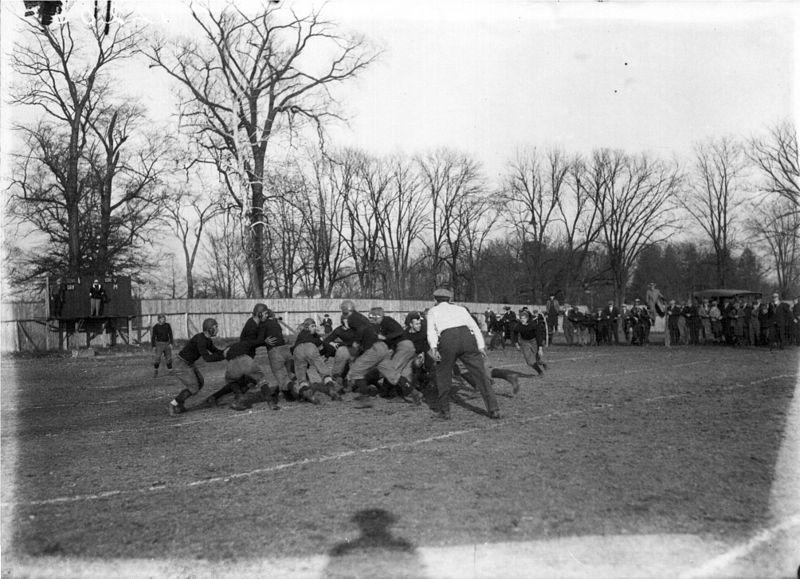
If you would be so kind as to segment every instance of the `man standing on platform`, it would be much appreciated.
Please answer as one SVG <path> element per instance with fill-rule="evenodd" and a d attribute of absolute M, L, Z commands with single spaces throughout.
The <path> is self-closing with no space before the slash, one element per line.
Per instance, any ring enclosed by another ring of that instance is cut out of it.
<path fill-rule="evenodd" d="M 436 362 L 436 379 L 438 391 L 438 418 L 446 420 L 450 420 L 450 390 L 452 386 L 453 367 L 456 360 L 460 360 L 475 379 L 477 388 L 483 397 L 490 418 L 499 420 L 500 414 L 495 394 L 487 379 L 484 365 L 485 343 L 480 329 L 466 308 L 449 303 L 453 296 L 450 290 L 441 288 L 434 291 L 435 306 L 430 309 L 427 315 L 427 337 L 431 350 L 431 356 Z"/>

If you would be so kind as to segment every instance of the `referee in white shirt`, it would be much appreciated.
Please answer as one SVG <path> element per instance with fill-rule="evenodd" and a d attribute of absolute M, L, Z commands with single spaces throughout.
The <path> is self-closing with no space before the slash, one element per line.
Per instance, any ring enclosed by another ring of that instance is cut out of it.
<path fill-rule="evenodd" d="M 452 294 L 449 290 L 440 287 L 433 294 L 437 304 L 427 312 L 427 337 L 431 350 L 431 356 L 437 362 L 436 371 L 436 380 L 438 391 L 438 416 L 443 419 L 450 419 L 450 389 L 452 385 L 453 367 L 456 360 L 460 360 L 475 379 L 477 388 L 483 397 L 490 418 L 499 419 L 500 415 L 496 396 L 486 376 L 485 365 L 485 343 L 481 332 L 476 322 L 464 307 L 451 304 Z"/>

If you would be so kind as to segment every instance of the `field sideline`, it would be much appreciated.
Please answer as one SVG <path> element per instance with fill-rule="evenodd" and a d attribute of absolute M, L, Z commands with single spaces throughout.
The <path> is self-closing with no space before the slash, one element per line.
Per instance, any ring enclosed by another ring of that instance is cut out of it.
<path fill-rule="evenodd" d="M 800 351 L 713 347 L 553 347 L 546 350 L 550 365 L 546 376 L 525 378 L 516 398 L 507 382 L 497 382 L 503 420 L 488 421 L 480 397 L 465 386 L 459 390 L 450 422 L 435 421 L 429 408 L 378 398 L 374 409 L 355 409 L 351 394 L 341 403 L 323 398 L 321 406 L 286 401 L 276 413 L 259 404 L 239 414 L 225 407 L 193 411 L 176 418 L 166 417 L 166 404 L 178 387 L 170 376 L 153 380 L 147 355 L 99 356 L 89 359 L 2 359 L 2 577 L 529 577 L 796 577 L 800 559 L 800 400 L 797 394 Z M 526 371 L 520 353 L 510 350 L 489 353 L 494 366 Z M 220 384 L 224 364 L 206 366 L 206 394 Z"/>

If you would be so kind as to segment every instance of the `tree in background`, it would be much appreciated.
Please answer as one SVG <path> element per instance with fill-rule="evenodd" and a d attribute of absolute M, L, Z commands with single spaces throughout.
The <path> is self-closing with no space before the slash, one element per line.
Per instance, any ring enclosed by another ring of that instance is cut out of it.
<path fill-rule="evenodd" d="M 195 194 L 184 189 L 169 198 L 165 204 L 167 219 L 172 230 L 180 242 L 183 254 L 185 271 L 186 297 L 192 300 L 195 296 L 194 269 L 198 253 L 202 243 L 204 230 L 212 219 L 224 212 L 221 198 Z"/>
<path fill-rule="evenodd" d="M 411 296 L 418 297 L 410 283 L 410 271 L 418 255 L 413 252 L 420 250 L 421 239 L 429 225 L 428 212 L 430 205 L 423 193 L 419 176 L 412 161 L 400 156 L 394 156 L 383 161 L 387 166 L 390 180 L 388 186 L 391 199 L 386 206 L 385 224 L 381 236 L 386 258 L 387 269 L 385 294 L 388 299 L 406 299 Z"/>
<path fill-rule="evenodd" d="M 157 148 L 149 150 L 155 155 L 136 158 L 135 147 L 128 139 L 127 130 L 142 117 L 137 108 L 114 103 L 111 87 L 111 74 L 115 67 L 133 57 L 142 36 L 142 27 L 123 17 L 108 24 L 101 20 L 85 24 L 65 20 L 49 27 L 41 27 L 34 21 L 26 21 L 27 31 L 22 42 L 15 43 L 9 62 L 16 76 L 9 103 L 32 108 L 37 115 L 35 122 L 18 124 L 14 130 L 22 136 L 22 150 L 18 155 L 11 187 L 13 202 L 10 207 L 12 214 L 43 234 L 45 244 L 29 254 L 28 278 L 47 272 L 75 276 L 142 263 L 133 257 L 133 242 L 150 221 L 149 208 L 157 202 L 155 173 L 150 172 L 158 155 Z M 124 160 L 123 151 L 130 151 Z"/>
<path fill-rule="evenodd" d="M 440 149 L 416 157 L 422 188 L 430 206 L 430 228 L 424 241 L 427 265 L 431 278 L 428 283 L 429 287 L 445 284 L 449 284 L 455 291 L 459 276 L 458 265 L 460 260 L 467 228 L 476 223 L 469 223 L 465 216 L 475 216 L 475 203 L 485 195 L 484 183 L 479 163 L 466 155 L 447 149 Z"/>
<path fill-rule="evenodd" d="M 586 185 L 587 191 L 598 211 L 601 243 L 607 256 L 617 303 L 624 301 L 626 289 L 642 250 L 649 246 L 666 240 L 677 229 L 670 219 L 680 183 L 680 178 L 676 167 L 669 166 L 644 154 L 634 157 L 619 151 L 603 149 L 595 152 L 588 170 L 589 179 Z"/>
<path fill-rule="evenodd" d="M 710 242 L 715 256 L 716 286 L 721 288 L 726 286 L 729 279 L 729 271 L 733 263 L 731 249 L 735 242 L 735 224 L 738 217 L 738 211 L 744 201 L 742 194 L 747 163 L 747 158 L 743 147 L 736 139 L 725 137 L 697 144 L 694 149 L 694 158 L 691 177 L 685 181 L 686 185 L 684 193 L 680 198 L 683 207 L 700 227 Z"/>
<path fill-rule="evenodd" d="M 755 165 L 760 179 L 760 188 L 762 192 L 780 197 L 786 200 L 784 207 L 795 212 L 800 211 L 800 160 L 798 156 L 798 150 L 796 129 L 793 123 L 787 121 L 778 124 L 767 132 L 766 136 L 751 139 L 748 154 Z"/>
<path fill-rule="evenodd" d="M 327 157 L 321 155 L 313 156 L 308 176 L 303 178 L 305 195 L 301 195 L 294 199 L 303 216 L 305 252 L 306 257 L 305 284 L 306 288 L 316 288 L 322 297 L 330 297 L 337 284 L 346 277 L 345 264 L 348 260 L 345 244 L 341 235 L 344 228 L 345 213 L 344 202 L 336 176 L 336 164 Z"/>
<path fill-rule="evenodd" d="M 321 134 L 326 120 L 339 118 L 331 92 L 332 87 L 358 75 L 376 59 L 377 54 L 369 50 L 363 38 L 349 37 L 336 31 L 332 23 L 323 20 L 317 11 L 303 17 L 273 2 L 264 2 L 256 14 L 248 14 L 230 2 L 220 11 L 191 9 L 192 18 L 201 31 L 201 40 L 187 39 L 171 43 L 158 39 L 145 51 L 152 64 L 165 72 L 181 86 L 185 96 L 181 113 L 182 128 L 199 136 L 208 156 L 222 176 L 232 198 L 249 225 L 247 255 L 253 297 L 263 297 L 265 285 L 265 230 L 272 217 L 265 212 L 265 202 L 273 195 L 265 187 L 269 143 L 279 137 L 290 139 L 309 123 Z M 324 62 L 319 65 L 319 55 L 326 55 Z"/>
<path fill-rule="evenodd" d="M 507 168 L 500 194 L 505 207 L 504 216 L 515 232 L 521 252 L 520 258 L 524 265 L 524 275 L 529 280 L 533 294 L 533 301 L 542 302 L 551 291 L 558 265 L 557 254 L 554 250 L 559 213 L 573 160 L 560 150 L 552 149 L 543 154 L 535 149 L 519 152 Z"/>
<path fill-rule="evenodd" d="M 777 288 L 782 296 L 797 295 L 800 291 L 800 232 L 800 215 L 790 197 L 770 195 L 762 201 L 754 204 L 748 225 L 756 240 L 768 250 L 777 278 Z"/>
<path fill-rule="evenodd" d="M 203 274 L 196 279 L 195 297 L 199 298 L 210 297 L 227 299 L 251 296 L 253 292 L 251 287 L 245 248 L 243 245 L 241 231 L 242 225 L 241 214 L 236 211 L 229 209 L 208 223 L 207 244 L 204 253 L 204 263 Z"/>

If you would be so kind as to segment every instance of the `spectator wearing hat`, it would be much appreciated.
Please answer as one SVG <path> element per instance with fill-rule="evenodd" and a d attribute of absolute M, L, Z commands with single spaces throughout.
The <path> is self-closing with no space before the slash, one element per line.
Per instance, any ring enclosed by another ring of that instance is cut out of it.
<path fill-rule="evenodd" d="M 667 300 L 658 288 L 654 282 L 649 282 L 646 294 L 646 303 L 652 324 L 655 324 L 656 318 L 657 315 L 662 317 L 666 314 Z"/>
<path fill-rule="evenodd" d="M 800 346 L 800 297 L 796 297 L 793 302 L 791 309 L 792 315 L 792 324 L 793 342 L 795 346 Z"/>
<path fill-rule="evenodd" d="M 552 344 L 553 337 L 558 329 L 558 323 L 560 311 L 560 304 L 556 298 L 555 294 L 551 294 L 546 304 L 545 311 L 547 326 L 547 341 L 548 345 Z"/>
<path fill-rule="evenodd" d="M 565 304 L 565 310 L 562 324 L 562 328 L 567 345 L 573 345 L 574 341 L 575 325 L 575 321 L 574 308 L 569 304 Z"/>
<path fill-rule="evenodd" d="M 792 313 L 789 305 L 781 301 L 779 293 L 774 293 L 768 309 L 769 345 L 770 349 L 776 347 L 783 349 L 787 330 L 790 322 Z"/>
<path fill-rule="evenodd" d="M 431 350 L 431 357 L 437 362 L 436 371 L 436 380 L 438 391 L 438 417 L 446 420 L 450 418 L 450 393 L 453 377 L 453 365 L 459 359 L 475 379 L 477 389 L 482 395 L 490 418 L 496 419 L 500 417 L 497 400 L 493 390 L 487 379 L 484 360 L 485 354 L 485 343 L 481 331 L 466 308 L 452 304 L 452 293 L 443 287 L 434 292 L 435 305 L 429 311 L 427 317 L 427 337 Z"/>
<path fill-rule="evenodd" d="M 679 321 L 681 314 L 681 309 L 675 300 L 670 300 L 667 309 L 667 330 L 665 333 L 665 345 L 670 346 L 671 344 L 680 345 Z"/>
<path fill-rule="evenodd" d="M 698 307 L 698 316 L 700 320 L 702 340 L 701 344 L 711 343 L 713 340 L 713 334 L 711 328 L 711 324 L 710 311 L 711 307 L 708 299 L 703 299 L 701 303 Z"/>
<path fill-rule="evenodd" d="M 509 305 L 504 306 L 504 313 L 501 319 L 503 334 L 503 349 L 505 349 L 505 340 L 512 341 L 512 334 L 514 331 L 517 320 L 516 314 Z"/>
<path fill-rule="evenodd" d="M 607 321 L 607 327 L 609 342 L 619 346 L 620 341 L 619 336 L 619 326 L 620 310 L 613 300 L 610 300 L 604 311 L 604 316 Z"/>
<path fill-rule="evenodd" d="M 322 322 L 322 329 L 325 335 L 327 335 L 331 333 L 333 329 L 333 324 L 332 320 L 328 314 L 324 314 Z"/>

